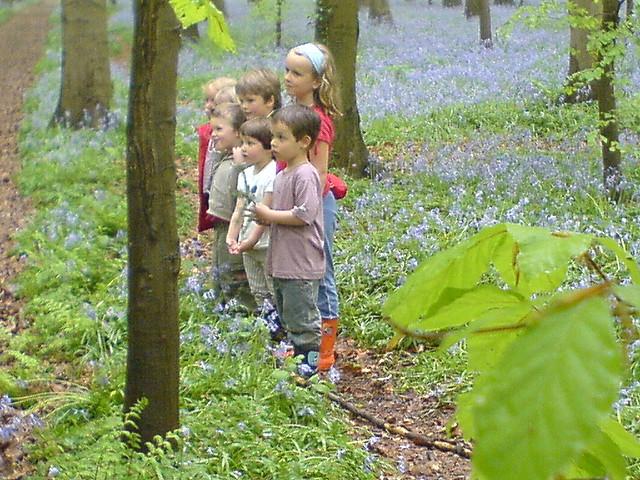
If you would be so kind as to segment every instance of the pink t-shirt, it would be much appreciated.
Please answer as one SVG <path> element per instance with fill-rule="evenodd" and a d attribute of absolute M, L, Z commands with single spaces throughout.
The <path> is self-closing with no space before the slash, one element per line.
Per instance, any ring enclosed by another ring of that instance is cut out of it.
<path fill-rule="evenodd" d="M 319 143 L 322 142 L 327 143 L 329 148 L 328 153 L 330 160 L 333 143 L 335 138 L 335 129 L 333 121 L 321 106 L 315 105 L 311 108 L 320 116 L 320 130 L 313 148 L 313 153 L 318 154 Z M 278 161 L 277 164 L 277 170 L 278 172 L 282 170 L 286 167 L 286 163 Z M 327 194 L 330 188 L 329 182 L 325 182 L 323 193 L 322 191 L 323 196 Z"/>
<path fill-rule="evenodd" d="M 273 194 L 272 205 L 273 210 L 293 210 L 294 215 L 304 221 L 305 225 L 297 226 L 271 224 L 270 241 L 267 258 L 267 270 L 274 278 L 311 280 L 323 278 L 325 267 L 325 261 L 323 245 L 323 219 L 321 190 L 319 176 L 314 166 L 307 162 L 290 171 L 283 170 L 276 175 Z"/>

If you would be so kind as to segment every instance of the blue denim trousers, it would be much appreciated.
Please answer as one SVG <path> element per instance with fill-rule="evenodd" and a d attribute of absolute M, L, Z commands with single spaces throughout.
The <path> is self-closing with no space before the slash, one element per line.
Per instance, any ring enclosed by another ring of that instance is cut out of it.
<path fill-rule="evenodd" d="M 333 248 L 335 232 L 337 225 L 337 202 L 332 192 L 330 190 L 323 198 L 324 230 L 324 249 L 326 261 L 326 267 L 324 276 L 320 282 L 317 305 L 322 318 L 339 318 L 339 302 L 336 282 L 335 280 L 333 260 Z"/>

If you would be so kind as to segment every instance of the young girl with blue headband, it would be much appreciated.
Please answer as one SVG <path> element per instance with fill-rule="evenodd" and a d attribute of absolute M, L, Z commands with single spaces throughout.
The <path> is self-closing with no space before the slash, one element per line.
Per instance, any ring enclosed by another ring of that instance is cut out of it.
<path fill-rule="evenodd" d="M 328 49 L 323 45 L 315 43 L 306 43 L 290 50 L 285 61 L 285 90 L 294 98 L 297 103 L 313 108 L 320 117 L 321 121 L 320 132 L 314 146 L 309 153 L 310 162 L 317 168 L 323 188 L 324 244 L 326 263 L 325 274 L 319 285 L 318 306 L 322 319 L 322 335 L 318 368 L 321 371 L 329 370 L 335 362 L 334 352 L 339 318 L 339 303 L 334 273 L 332 253 L 337 211 L 336 199 L 327 180 L 328 165 L 335 134 L 333 119 L 341 115 L 339 108 L 339 94 L 336 82 L 334 60 Z"/>

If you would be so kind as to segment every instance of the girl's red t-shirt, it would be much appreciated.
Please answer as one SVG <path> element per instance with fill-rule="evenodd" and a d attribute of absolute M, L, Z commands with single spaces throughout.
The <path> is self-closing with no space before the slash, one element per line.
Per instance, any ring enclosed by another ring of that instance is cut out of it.
<path fill-rule="evenodd" d="M 197 129 L 199 140 L 198 171 L 198 189 L 199 201 L 198 224 L 197 226 L 198 232 L 202 232 L 211 228 L 214 226 L 214 220 L 212 216 L 207 214 L 208 204 L 208 195 L 203 192 L 204 165 L 208 146 L 212 132 L 212 127 L 210 123 L 206 123 L 199 126 Z"/>

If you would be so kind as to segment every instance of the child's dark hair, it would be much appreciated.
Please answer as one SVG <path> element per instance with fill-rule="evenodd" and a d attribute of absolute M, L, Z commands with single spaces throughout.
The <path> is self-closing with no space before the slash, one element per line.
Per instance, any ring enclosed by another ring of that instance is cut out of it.
<path fill-rule="evenodd" d="M 311 145 L 315 142 L 319 133 L 321 121 L 319 116 L 312 108 L 298 104 L 294 104 L 282 108 L 276 111 L 271 118 L 272 123 L 281 123 L 287 126 L 291 131 L 296 141 L 300 140 L 306 135 L 312 139 Z"/>
<path fill-rule="evenodd" d="M 255 95 L 259 95 L 266 101 L 273 97 L 274 103 L 274 110 L 278 109 L 282 106 L 280 82 L 276 73 L 268 69 L 255 69 L 247 72 L 241 77 L 236 86 L 236 93 L 238 96 Z"/>
<path fill-rule="evenodd" d="M 244 114 L 239 104 L 235 103 L 223 103 L 216 106 L 213 111 L 211 117 L 223 118 L 229 121 L 235 131 L 239 131 L 240 127 L 244 123 L 246 119 Z"/>
<path fill-rule="evenodd" d="M 271 122 L 265 118 L 255 118 L 246 121 L 240 126 L 240 135 L 251 137 L 257 139 L 262 145 L 264 149 L 269 150 L 271 149 L 271 142 L 272 138 L 271 127 Z"/>

